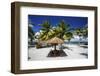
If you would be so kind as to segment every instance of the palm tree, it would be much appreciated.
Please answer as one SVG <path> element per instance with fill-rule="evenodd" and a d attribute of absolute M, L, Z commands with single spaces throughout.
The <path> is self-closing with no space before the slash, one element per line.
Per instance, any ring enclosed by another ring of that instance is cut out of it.
<path fill-rule="evenodd" d="M 58 25 L 58 26 L 55 27 L 57 28 L 52 28 L 52 32 L 53 31 L 51 35 L 51 37 L 55 37 L 55 36 L 60 38 L 64 40 L 66 39 L 70 41 L 70 40 L 73 36 L 73 33 L 70 32 L 70 28 L 71 29 L 69 24 L 66 24 L 63 19 Z"/>
<path fill-rule="evenodd" d="M 44 21 L 42 25 L 41 23 L 42 29 L 41 27 L 42 33 L 41 31 L 39 39 L 42 40 L 48 40 L 50 37 L 51 34 L 52 36 L 51 32 L 52 34 L 51 30 L 52 28 L 49 22 L 48 21 Z"/>
<path fill-rule="evenodd" d="M 73 33 L 69 32 L 65 33 L 66 34 L 62 37 L 67 40 L 68 40 L 69 43 L 72 37 L 73 37 Z"/>
<path fill-rule="evenodd" d="M 66 40 L 64 39 L 71 41 L 69 40 L 73 37 L 73 33 L 70 32 L 71 28 L 70 29 L 70 25 L 65 23 L 63 19 L 54 30 L 53 28 L 54 33 L 55 31 L 54 35 L 64 40 Z"/>
<path fill-rule="evenodd" d="M 35 34 L 33 30 L 34 29 L 32 29 L 34 24 L 30 21 L 29 20 L 28 27 L 28 36 L 30 39 L 31 44 L 32 42 L 32 41 L 34 38 L 34 34 Z"/>
<path fill-rule="evenodd" d="M 59 38 L 60 38 L 64 40 L 63 36 L 69 31 L 70 27 L 70 25 L 65 23 L 63 19 L 58 25 L 59 29 L 59 36 L 58 34 Z"/>
<path fill-rule="evenodd" d="M 84 28 L 83 29 L 83 37 L 86 38 L 88 37 L 88 28 L 86 27 Z"/>
<path fill-rule="evenodd" d="M 73 35 L 70 31 L 71 27 L 70 29 L 70 25 L 65 23 L 63 19 L 53 31 L 56 33 L 54 35 L 58 37 L 63 40 L 67 39 L 69 42 L 70 40 L 71 39 Z M 62 47 L 62 43 L 60 46 L 60 49 L 64 49 Z"/>
<path fill-rule="evenodd" d="M 58 37 L 64 40 L 65 39 L 69 40 L 70 42 L 70 38 L 71 39 L 73 35 L 70 31 L 70 25 L 65 23 L 63 19 L 57 26 L 54 27 L 56 28 L 52 28 L 52 27 L 48 21 L 44 21 L 44 23 L 40 25 L 43 27 L 41 28 L 42 32 L 41 31 L 39 39 L 42 40 L 46 40 L 50 39 L 54 37 Z"/>
<path fill-rule="evenodd" d="M 76 35 L 80 36 L 79 37 L 79 45 L 81 41 L 81 37 L 83 36 L 83 29 L 79 28 L 78 27 L 75 31 Z"/>
<path fill-rule="evenodd" d="M 57 26 L 57 27 L 52 29 L 53 32 L 52 33 L 51 37 L 58 37 L 61 38 L 59 37 L 61 30 L 59 29 L 61 28 Z"/>

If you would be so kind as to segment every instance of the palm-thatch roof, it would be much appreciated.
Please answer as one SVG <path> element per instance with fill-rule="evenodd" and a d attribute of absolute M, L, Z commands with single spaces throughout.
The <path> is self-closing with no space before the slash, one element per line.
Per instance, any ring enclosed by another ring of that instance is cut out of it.
<path fill-rule="evenodd" d="M 57 37 L 55 37 L 47 41 L 47 43 L 54 44 L 61 44 L 65 42 L 61 39 Z"/>

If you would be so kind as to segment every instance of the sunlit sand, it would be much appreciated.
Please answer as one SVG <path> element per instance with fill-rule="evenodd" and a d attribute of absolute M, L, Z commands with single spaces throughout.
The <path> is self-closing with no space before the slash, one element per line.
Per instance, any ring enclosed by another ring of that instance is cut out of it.
<path fill-rule="evenodd" d="M 29 61 L 38 60 L 56 60 L 69 59 L 84 59 L 88 58 L 88 48 L 84 48 L 82 45 L 68 44 L 64 44 L 62 45 L 69 48 L 64 48 L 63 50 L 67 55 L 68 56 L 60 57 L 48 57 L 48 53 L 52 50 L 50 49 L 55 49 L 52 47 L 41 48 L 37 49 L 36 47 L 34 47 L 29 48 L 28 52 L 29 50 L 28 55 Z M 58 47 L 58 46 L 57 45 L 57 47 Z"/>

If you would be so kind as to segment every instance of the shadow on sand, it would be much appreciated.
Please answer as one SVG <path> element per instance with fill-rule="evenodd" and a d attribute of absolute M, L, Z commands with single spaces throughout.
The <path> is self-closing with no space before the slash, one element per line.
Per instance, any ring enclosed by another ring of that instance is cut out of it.
<path fill-rule="evenodd" d="M 69 56 L 62 50 L 51 50 L 48 55 L 47 57 L 60 57 Z"/>

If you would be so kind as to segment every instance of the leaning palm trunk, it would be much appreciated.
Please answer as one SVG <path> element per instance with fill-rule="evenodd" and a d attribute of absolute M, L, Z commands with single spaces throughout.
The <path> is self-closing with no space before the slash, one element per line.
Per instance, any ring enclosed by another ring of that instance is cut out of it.
<path fill-rule="evenodd" d="M 82 40 L 80 35 L 79 38 L 79 46 L 81 44 L 81 40 Z"/>
<path fill-rule="evenodd" d="M 68 45 L 70 43 L 70 39 L 68 39 Z"/>
<path fill-rule="evenodd" d="M 62 50 L 63 50 L 63 46 L 64 45 L 60 44 L 59 49 Z"/>
<path fill-rule="evenodd" d="M 32 37 L 30 41 L 31 43 L 31 45 L 33 41 Z"/>

